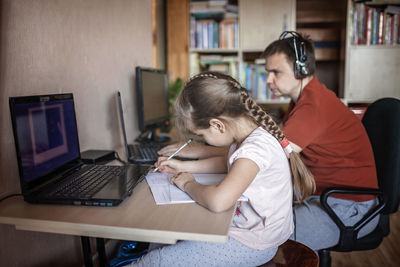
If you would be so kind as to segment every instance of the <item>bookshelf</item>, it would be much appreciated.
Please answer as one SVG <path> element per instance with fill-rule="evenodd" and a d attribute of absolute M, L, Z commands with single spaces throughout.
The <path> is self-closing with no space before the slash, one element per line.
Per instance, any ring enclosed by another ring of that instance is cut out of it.
<path fill-rule="evenodd" d="M 190 63 L 189 70 L 190 76 L 206 71 L 219 71 L 231 75 L 237 79 L 239 75 L 239 32 L 237 2 L 231 2 L 223 0 L 213 1 L 189 1 L 190 25 L 190 46 L 189 50 L 190 58 Z"/>
<path fill-rule="evenodd" d="M 276 98 L 266 86 L 266 72 L 264 68 L 265 62 L 259 59 L 261 53 L 269 43 L 277 39 L 283 30 L 295 30 L 295 0 L 254 0 L 250 1 L 246 0 L 212 0 L 210 1 L 189 1 L 189 7 L 190 19 L 189 72 L 191 76 L 203 71 L 210 70 L 223 72 L 234 77 L 242 83 L 260 104 L 286 104 L 290 101 L 285 98 Z"/>
<path fill-rule="evenodd" d="M 217 56 L 226 60 L 233 59 L 233 65 L 237 66 L 237 72 L 234 76 L 246 87 L 246 68 L 250 66 L 256 69 L 259 65 L 261 73 L 264 62 L 258 58 L 267 44 L 276 39 L 284 29 L 295 30 L 309 34 L 313 40 L 319 42 L 324 46 L 316 47 L 317 73 L 318 78 L 337 94 L 348 107 L 367 105 L 378 98 L 385 97 L 395 97 L 400 98 L 400 45 L 393 43 L 377 45 L 354 43 L 353 27 L 354 11 L 355 4 L 362 3 L 369 6 L 383 9 L 389 5 L 400 6 L 400 0 L 384 1 L 365 1 L 343 0 L 334 1 L 326 0 L 267 0 L 237 0 L 238 42 L 238 47 L 232 48 L 201 48 L 191 47 L 189 30 L 185 33 L 187 42 L 183 39 L 171 38 L 180 48 L 179 59 L 186 53 L 188 59 L 197 60 L 202 55 L 204 60 L 208 57 Z M 187 9 L 178 4 L 174 6 L 186 12 L 186 16 L 169 16 L 176 20 L 178 27 L 172 28 L 169 36 L 182 32 L 184 24 L 190 25 L 189 0 L 187 0 Z M 275 109 L 284 108 L 289 100 L 273 99 L 266 98 L 257 98 L 257 102 L 267 109 Z M 200 66 L 196 69 L 183 64 L 181 59 L 176 65 L 176 70 L 186 70 L 186 74 L 181 75 L 186 80 L 189 76 L 189 71 L 197 74 L 200 70 Z M 169 53 L 172 58 L 178 58 L 175 54 Z M 182 0 L 168 0 L 168 2 L 178 2 Z M 175 69 L 168 66 L 169 72 Z M 213 66 L 218 69 L 224 66 Z"/>
<path fill-rule="evenodd" d="M 345 91 L 345 100 L 352 103 L 369 103 L 379 98 L 386 97 L 395 97 L 400 98 L 400 46 L 398 38 L 399 30 L 397 25 L 397 41 L 392 38 L 388 37 L 388 31 L 393 34 L 394 27 L 387 27 L 386 23 L 389 17 L 399 17 L 387 12 L 389 6 L 397 7 L 400 11 L 400 1 L 372 1 L 360 2 L 351 0 L 348 2 L 346 40 Z M 375 12 L 380 19 L 375 21 L 368 19 L 368 10 Z"/>
<path fill-rule="evenodd" d="M 344 79 L 344 59 L 345 43 L 346 17 L 347 0 L 339 0 L 335 1 L 327 0 L 296 0 L 296 27 L 298 32 L 309 36 L 314 41 L 316 62 L 316 74 L 319 80 L 323 83 L 339 97 L 343 97 Z"/>

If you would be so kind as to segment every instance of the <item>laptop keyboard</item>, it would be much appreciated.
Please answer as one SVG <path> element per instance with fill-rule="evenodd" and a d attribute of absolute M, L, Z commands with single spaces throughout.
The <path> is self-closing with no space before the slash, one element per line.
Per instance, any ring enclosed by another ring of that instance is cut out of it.
<path fill-rule="evenodd" d="M 145 162 L 152 163 L 156 162 L 159 156 L 157 153 L 161 148 L 165 146 L 165 144 L 159 143 L 155 143 L 149 142 L 151 143 L 138 143 L 134 144 L 131 146 L 129 146 L 130 150 L 130 155 L 132 155 L 134 160 L 138 162 Z"/>
<path fill-rule="evenodd" d="M 54 190 L 48 194 L 49 196 L 62 197 L 69 197 L 90 198 L 95 194 L 111 179 L 119 175 L 124 170 L 124 166 L 116 166 L 96 165 L 92 165 L 89 169 L 82 172 L 78 172 L 72 175 L 68 181 L 58 187 Z"/>

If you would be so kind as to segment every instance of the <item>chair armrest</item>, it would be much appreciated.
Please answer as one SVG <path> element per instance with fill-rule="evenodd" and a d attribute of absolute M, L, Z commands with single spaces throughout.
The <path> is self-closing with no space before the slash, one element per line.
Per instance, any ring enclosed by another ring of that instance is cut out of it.
<path fill-rule="evenodd" d="M 379 214 L 384 208 L 386 204 L 386 198 L 382 190 L 377 189 L 363 188 L 329 188 L 324 191 L 320 197 L 320 203 L 327 213 L 339 228 L 340 232 L 340 236 L 338 245 L 336 247 L 340 248 L 343 251 L 350 251 L 357 239 L 357 235 L 360 229 L 364 226 Z M 345 226 L 344 224 L 329 205 L 327 201 L 330 194 L 346 194 L 369 195 L 376 195 L 379 201 L 377 206 L 370 211 L 361 219 L 357 223 L 352 226 Z"/>

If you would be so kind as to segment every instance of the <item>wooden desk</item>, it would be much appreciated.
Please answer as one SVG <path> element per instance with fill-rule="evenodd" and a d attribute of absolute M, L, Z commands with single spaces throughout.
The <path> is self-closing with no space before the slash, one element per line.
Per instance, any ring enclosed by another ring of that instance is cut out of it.
<path fill-rule="evenodd" d="M 123 201 L 118 207 L 99 207 L 81 206 L 47 205 L 30 204 L 23 201 L 22 197 L 13 197 L 0 202 L 0 223 L 15 225 L 16 229 L 23 230 L 83 236 L 82 241 L 84 253 L 86 265 L 91 267 L 91 261 L 85 253 L 91 250 L 85 247 L 88 242 L 87 237 L 91 237 L 164 243 L 172 244 L 179 240 L 190 240 L 220 242 L 226 242 L 228 233 L 234 213 L 234 207 L 222 213 L 214 213 L 194 203 L 186 204 L 164 205 L 157 206 L 146 181 L 144 179 L 134 190 L 131 196 Z"/>
<path fill-rule="evenodd" d="M 220 213 L 214 213 L 195 203 L 157 206 L 146 181 L 142 181 L 134 190 L 131 196 L 123 201 L 118 207 L 67 206 L 59 205 L 45 205 L 29 204 L 23 201 L 22 197 L 16 197 L 5 200 L 0 203 L 0 223 L 16 225 L 16 229 L 43 232 L 116 239 L 166 243 L 172 244 L 179 240 L 192 240 L 218 242 L 226 242 L 234 211 L 233 207 L 227 211 Z"/>

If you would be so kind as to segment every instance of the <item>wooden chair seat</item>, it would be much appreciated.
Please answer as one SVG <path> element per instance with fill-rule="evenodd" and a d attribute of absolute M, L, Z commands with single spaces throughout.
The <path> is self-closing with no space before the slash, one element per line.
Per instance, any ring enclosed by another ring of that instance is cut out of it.
<path fill-rule="evenodd" d="M 303 244 L 292 240 L 288 240 L 279 247 L 277 253 L 274 258 L 270 261 L 260 266 L 261 267 L 318 267 L 319 261 L 318 255 L 311 249 Z"/>

